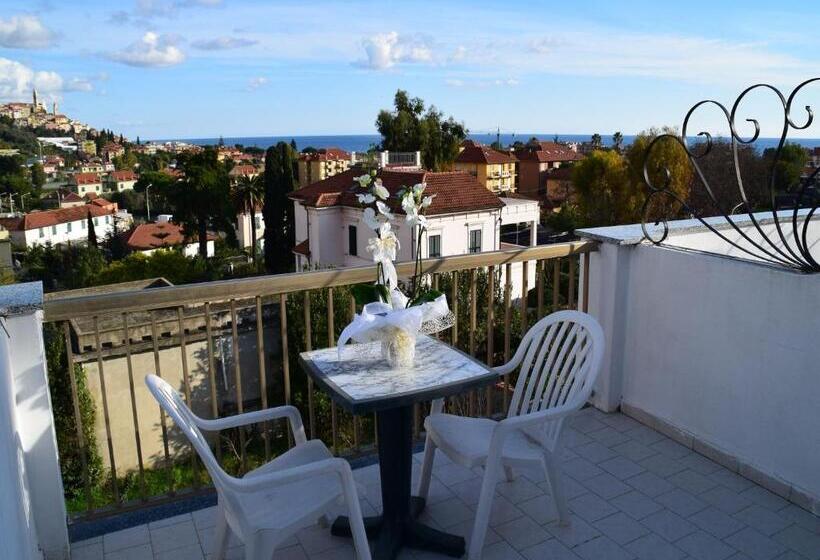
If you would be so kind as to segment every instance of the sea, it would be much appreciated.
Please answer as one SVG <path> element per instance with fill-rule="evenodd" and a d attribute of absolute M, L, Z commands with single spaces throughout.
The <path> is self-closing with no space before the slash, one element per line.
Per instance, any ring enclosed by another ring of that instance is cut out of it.
<path fill-rule="evenodd" d="M 309 147 L 318 148 L 336 147 L 351 152 L 365 152 L 377 145 L 382 138 L 377 134 L 363 135 L 262 136 L 240 137 L 223 137 L 222 141 L 227 145 L 237 144 L 248 147 L 256 147 L 264 149 L 281 141 L 288 142 L 294 140 L 299 151 Z M 588 134 L 521 133 L 523 134 L 500 134 L 501 145 L 509 145 L 517 141 L 527 142 L 530 138 L 535 137 L 545 141 L 551 141 L 556 138 L 562 142 L 582 142 L 589 141 L 592 135 Z M 215 145 L 221 140 L 217 138 L 174 138 L 153 140 L 158 142 L 173 141 L 182 141 L 198 145 Z M 469 139 L 488 145 L 497 139 L 496 134 L 469 134 Z M 759 138 L 754 145 L 761 151 L 777 145 L 778 138 Z M 808 148 L 820 147 L 820 139 L 797 138 L 789 140 Z M 602 141 L 605 146 L 612 145 L 612 135 L 602 135 Z M 624 135 L 624 145 L 629 145 L 634 141 L 635 135 Z"/>

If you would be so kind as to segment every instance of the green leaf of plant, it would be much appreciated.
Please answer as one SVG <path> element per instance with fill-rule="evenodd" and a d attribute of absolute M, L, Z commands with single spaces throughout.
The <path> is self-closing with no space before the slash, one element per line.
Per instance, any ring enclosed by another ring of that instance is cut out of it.
<path fill-rule="evenodd" d="M 413 300 L 410 303 L 410 307 L 414 306 L 419 305 L 433 301 L 443 294 L 439 291 L 430 289 L 422 292 Z"/>
<path fill-rule="evenodd" d="M 375 302 L 386 302 L 388 298 L 388 294 L 386 286 L 379 284 L 359 284 L 351 287 L 351 292 L 357 304 L 361 306 Z"/>

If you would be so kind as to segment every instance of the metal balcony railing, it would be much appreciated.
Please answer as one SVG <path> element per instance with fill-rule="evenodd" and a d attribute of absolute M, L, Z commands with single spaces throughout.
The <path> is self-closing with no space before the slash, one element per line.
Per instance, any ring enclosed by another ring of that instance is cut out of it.
<path fill-rule="evenodd" d="M 214 418 L 284 404 L 294 404 L 304 413 L 310 437 L 324 439 L 337 455 L 352 456 L 373 453 L 376 434 L 374 416 L 349 416 L 318 391 L 296 362 L 300 351 L 334 345 L 340 332 L 357 310 L 348 287 L 375 279 L 375 267 L 367 266 L 258 277 L 74 297 L 51 294 L 45 302 L 46 329 L 63 337 L 70 388 L 74 431 L 59 441 L 80 460 L 73 464 L 73 480 L 65 471 L 67 507 L 74 520 L 110 514 L 212 490 L 206 474 L 187 441 L 165 417 L 144 387 L 143 376 L 155 372 L 177 387 L 197 415 Z M 439 337 L 494 366 L 507 361 L 521 336 L 534 321 L 555 310 L 587 306 L 589 255 L 595 243 L 585 241 L 424 260 L 422 269 L 433 286 L 446 293 L 457 324 Z M 238 475 L 287 450 L 292 443 L 286 425 L 273 422 L 264 427 L 218 434 L 209 440 L 218 458 L 228 471 Z M 456 413 L 488 416 L 506 412 L 514 379 L 507 377 L 496 386 L 451 400 L 448 406 Z M 415 436 L 419 435 L 428 406 L 415 407 Z M 415 263 L 397 263 L 399 277 L 410 277 Z M 524 297 L 513 300 L 513 282 Z M 53 357 L 48 368 L 59 368 Z"/>

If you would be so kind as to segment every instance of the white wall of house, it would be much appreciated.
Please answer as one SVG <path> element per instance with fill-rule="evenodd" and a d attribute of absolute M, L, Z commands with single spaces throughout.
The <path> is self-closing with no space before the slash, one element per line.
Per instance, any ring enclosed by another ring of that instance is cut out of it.
<path fill-rule="evenodd" d="M 252 243 L 251 215 L 248 213 L 241 213 L 237 215 L 237 239 L 241 248 L 250 248 Z M 264 246 L 264 220 L 262 212 L 260 211 L 255 214 L 256 236 L 257 244 L 260 248 Z"/>
<path fill-rule="evenodd" d="M 133 190 L 136 180 L 128 180 L 120 181 L 108 180 L 106 183 L 106 188 L 111 191 L 115 191 L 120 192 L 127 190 Z"/>
<path fill-rule="evenodd" d="M 73 243 L 84 242 L 88 240 L 87 217 L 83 217 L 82 219 L 50 226 L 22 231 L 16 230 L 10 232 L 12 243 L 17 246 L 31 247 L 35 245 L 44 245 L 48 243 L 52 245 L 71 242 Z M 114 217 L 109 215 L 92 218 L 96 224 L 95 229 L 96 236 L 99 242 L 105 238 L 114 226 Z"/>
<path fill-rule="evenodd" d="M 103 192 L 103 187 L 101 181 L 96 183 L 91 183 L 79 185 L 71 185 L 72 189 L 76 192 L 81 196 L 83 196 L 89 193 L 94 193 L 100 196 Z"/>
<path fill-rule="evenodd" d="M 818 420 L 820 347 L 816 341 L 820 318 L 820 283 L 817 275 L 807 275 L 746 260 L 637 243 L 627 234 L 620 238 L 610 229 L 598 252 L 592 253 L 590 265 L 590 312 L 602 321 L 608 345 L 604 371 L 596 389 L 595 404 L 608 411 L 618 407 L 672 435 L 675 439 L 806 508 L 820 514 L 820 424 Z M 595 229 L 582 234 L 595 236 Z"/>
<path fill-rule="evenodd" d="M 199 246 L 198 242 L 185 244 L 182 248 L 182 253 L 188 257 L 195 257 L 199 255 Z M 213 240 L 209 240 L 207 243 L 207 257 L 213 257 L 215 252 L 215 244 Z M 142 253 L 149 256 L 153 254 L 157 251 L 175 249 L 176 247 L 172 248 L 159 248 L 139 251 Z"/>

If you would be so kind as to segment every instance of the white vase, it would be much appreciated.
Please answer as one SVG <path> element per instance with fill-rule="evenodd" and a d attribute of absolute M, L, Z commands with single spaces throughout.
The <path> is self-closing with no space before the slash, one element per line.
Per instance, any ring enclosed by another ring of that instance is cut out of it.
<path fill-rule="evenodd" d="M 393 327 L 383 334 L 381 342 L 381 350 L 382 358 L 386 360 L 391 367 L 396 368 L 410 367 L 414 363 L 416 343 L 416 337 L 408 333 L 404 330 Z"/>

